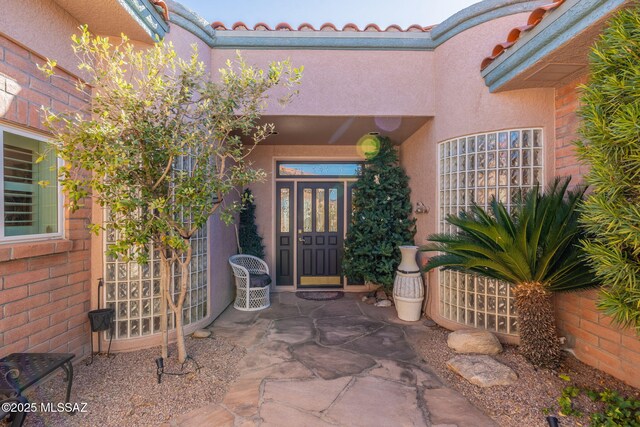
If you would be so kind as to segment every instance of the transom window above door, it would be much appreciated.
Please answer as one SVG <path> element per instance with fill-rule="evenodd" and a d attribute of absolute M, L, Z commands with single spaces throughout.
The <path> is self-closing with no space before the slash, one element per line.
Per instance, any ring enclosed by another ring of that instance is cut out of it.
<path fill-rule="evenodd" d="M 362 172 L 363 163 L 359 162 L 312 162 L 299 161 L 295 162 L 277 162 L 277 178 L 307 177 L 311 178 L 316 177 L 340 178 L 359 177 Z"/>

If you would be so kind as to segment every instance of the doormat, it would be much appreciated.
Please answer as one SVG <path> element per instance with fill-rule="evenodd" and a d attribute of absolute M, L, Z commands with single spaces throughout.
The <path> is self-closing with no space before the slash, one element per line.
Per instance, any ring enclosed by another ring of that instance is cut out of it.
<path fill-rule="evenodd" d="M 344 296 L 344 292 L 340 291 L 329 291 L 325 292 L 315 291 L 304 291 L 300 292 L 296 292 L 296 297 L 307 300 L 319 301 L 336 300 L 341 298 Z"/>

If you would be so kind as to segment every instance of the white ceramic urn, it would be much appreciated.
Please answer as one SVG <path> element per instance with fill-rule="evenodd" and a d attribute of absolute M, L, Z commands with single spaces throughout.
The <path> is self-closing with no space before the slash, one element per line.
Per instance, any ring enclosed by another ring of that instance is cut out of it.
<path fill-rule="evenodd" d="M 422 302 L 424 298 L 424 286 L 419 266 L 416 261 L 418 246 L 399 246 L 402 256 L 401 262 L 396 271 L 393 292 L 394 302 L 400 319 L 407 321 L 416 321 L 420 319 L 422 308 Z"/>

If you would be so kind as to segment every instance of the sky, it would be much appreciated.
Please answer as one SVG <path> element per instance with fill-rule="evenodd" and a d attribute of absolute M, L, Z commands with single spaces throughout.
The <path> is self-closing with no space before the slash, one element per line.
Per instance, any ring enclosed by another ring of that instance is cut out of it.
<path fill-rule="evenodd" d="M 316 28 L 326 22 L 331 22 L 339 28 L 348 23 L 355 23 L 361 30 L 367 23 L 374 23 L 384 28 L 392 24 L 399 24 L 403 29 L 413 24 L 424 26 L 440 23 L 458 11 L 479 1 L 477 0 L 398 0 L 394 1 L 384 0 L 310 0 L 176 0 L 210 22 L 220 21 L 228 26 L 241 20 L 251 27 L 257 23 L 264 22 L 273 28 L 279 23 L 286 22 L 295 27 L 307 21 Z"/>

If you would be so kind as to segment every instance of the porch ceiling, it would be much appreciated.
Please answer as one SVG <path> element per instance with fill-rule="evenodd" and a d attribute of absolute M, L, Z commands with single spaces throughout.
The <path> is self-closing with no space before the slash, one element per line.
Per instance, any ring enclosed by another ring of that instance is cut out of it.
<path fill-rule="evenodd" d="M 277 134 L 270 136 L 263 144 L 294 145 L 353 145 L 363 136 L 371 132 L 379 132 L 382 136 L 387 136 L 398 145 L 407 139 L 428 121 L 431 117 L 415 116 L 299 116 L 263 116 L 263 123 L 274 123 Z"/>

